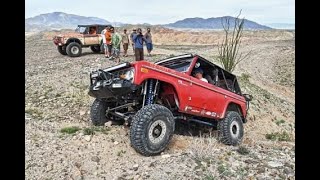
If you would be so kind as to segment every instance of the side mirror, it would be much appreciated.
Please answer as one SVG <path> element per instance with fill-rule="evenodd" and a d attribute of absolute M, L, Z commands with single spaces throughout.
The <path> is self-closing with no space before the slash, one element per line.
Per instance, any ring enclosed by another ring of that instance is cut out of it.
<path fill-rule="evenodd" d="M 244 97 L 246 101 L 251 101 L 253 98 L 253 96 L 249 94 L 243 94 L 243 98 Z"/>

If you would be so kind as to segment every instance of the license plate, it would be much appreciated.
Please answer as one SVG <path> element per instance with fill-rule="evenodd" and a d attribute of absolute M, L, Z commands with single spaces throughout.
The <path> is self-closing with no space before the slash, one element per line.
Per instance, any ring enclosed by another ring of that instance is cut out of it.
<path fill-rule="evenodd" d="M 113 84 L 112 85 L 113 88 L 118 88 L 122 87 L 122 84 L 118 83 L 115 83 Z"/>

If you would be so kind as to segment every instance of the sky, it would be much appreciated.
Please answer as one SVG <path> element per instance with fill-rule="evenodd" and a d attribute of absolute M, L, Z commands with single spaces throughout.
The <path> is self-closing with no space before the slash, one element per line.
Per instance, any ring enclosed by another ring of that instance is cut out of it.
<path fill-rule="evenodd" d="M 199 17 L 204 18 L 227 16 L 237 16 L 241 9 L 242 10 L 241 17 L 254 21 L 261 24 L 280 23 L 287 23 L 294 24 L 295 20 L 295 0 L 25 0 L 25 18 L 33 17 L 42 14 L 54 12 L 62 12 L 84 16 L 96 17 L 104 19 L 111 22 L 115 22 L 130 23 L 134 24 L 139 23 L 162 24 L 172 23 L 185 18 Z"/>

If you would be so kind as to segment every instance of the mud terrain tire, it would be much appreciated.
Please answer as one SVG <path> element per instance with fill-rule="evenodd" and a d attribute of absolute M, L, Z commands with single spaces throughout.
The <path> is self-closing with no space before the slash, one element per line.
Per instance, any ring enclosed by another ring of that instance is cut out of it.
<path fill-rule="evenodd" d="M 171 111 L 167 108 L 163 106 L 156 104 L 152 104 L 146 106 L 139 110 L 133 118 L 131 123 L 130 132 L 130 139 L 132 147 L 139 153 L 145 156 L 149 156 L 156 155 L 162 152 L 166 148 L 170 141 L 174 132 L 175 123 L 173 115 Z"/>
<path fill-rule="evenodd" d="M 67 56 L 73 57 L 77 57 L 81 55 L 82 51 L 81 45 L 79 43 L 75 42 L 71 42 L 71 43 L 67 45 L 66 50 L 67 54 L 69 55 Z"/>
<path fill-rule="evenodd" d="M 67 55 L 66 48 L 66 46 L 57 46 L 58 52 L 63 55 Z"/>
<path fill-rule="evenodd" d="M 234 111 L 228 111 L 224 119 L 223 119 L 218 122 L 218 126 L 219 140 L 223 143 L 227 145 L 231 145 L 235 146 L 240 144 L 242 140 L 244 131 L 243 128 L 243 123 L 239 113 L 238 113 Z"/>
<path fill-rule="evenodd" d="M 90 113 L 92 124 L 96 126 L 103 126 L 107 121 L 111 121 L 112 123 L 112 125 L 123 125 L 125 121 L 124 120 L 117 117 L 115 117 L 109 114 L 108 116 L 107 112 L 106 112 L 108 108 L 114 108 L 116 104 L 97 99 L 96 98 L 91 107 Z"/>
<path fill-rule="evenodd" d="M 98 45 L 94 46 L 90 46 L 90 48 L 92 51 L 92 52 L 96 53 L 100 53 L 101 51 L 100 46 Z"/>
<path fill-rule="evenodd" d="M 105 123 L 107 122 L 106 111 L 108 107 L 108 106 L 107 102 L 97 99 L 96 98 L 91 107 L 90 113 L 92 124 L 96 126 L 101 126 Z"/>

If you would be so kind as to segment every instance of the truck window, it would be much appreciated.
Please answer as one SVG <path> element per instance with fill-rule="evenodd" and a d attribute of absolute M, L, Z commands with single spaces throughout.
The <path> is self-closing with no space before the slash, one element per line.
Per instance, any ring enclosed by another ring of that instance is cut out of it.
<path fill-rule="evenodd" d="M 176 59 L 164 62 L 159 64 L 160 65 L 168 68 L 173 69 L 180 72 L 187 72 L 189 70 L 191 62 L 193 58 L 186 58 L 182 59 Z"/>

